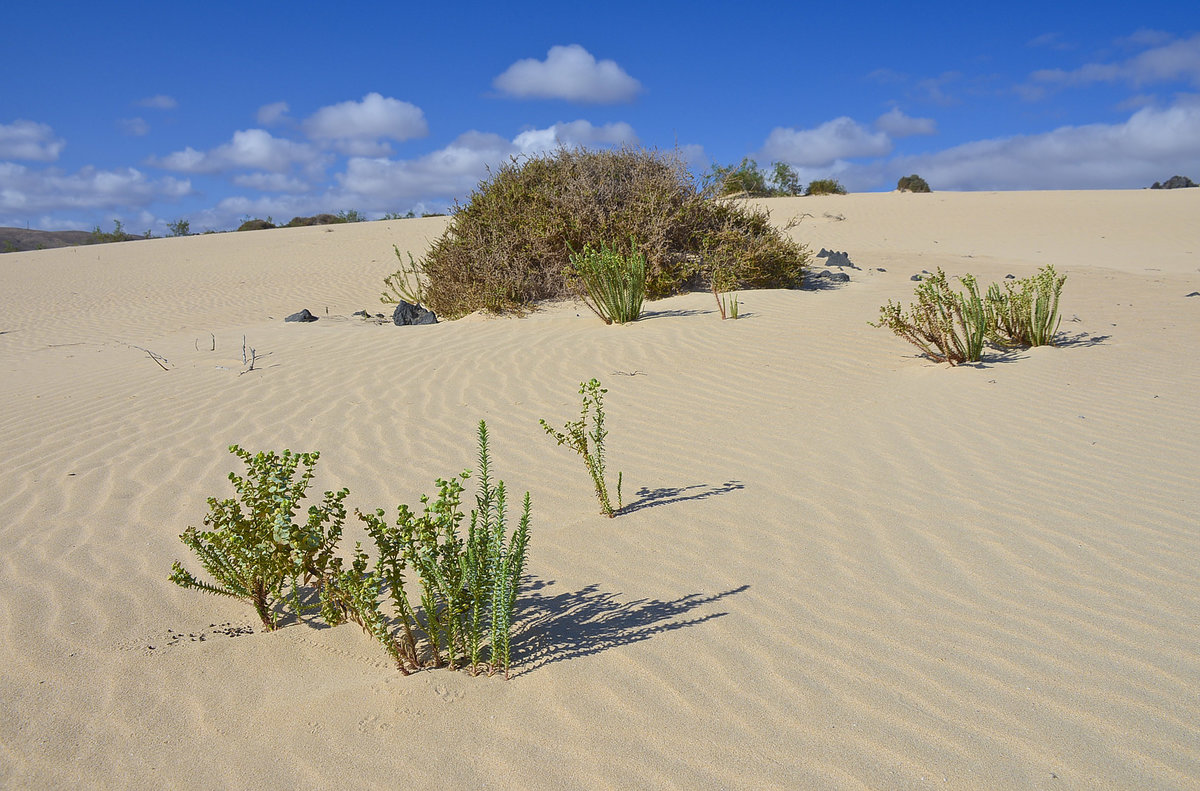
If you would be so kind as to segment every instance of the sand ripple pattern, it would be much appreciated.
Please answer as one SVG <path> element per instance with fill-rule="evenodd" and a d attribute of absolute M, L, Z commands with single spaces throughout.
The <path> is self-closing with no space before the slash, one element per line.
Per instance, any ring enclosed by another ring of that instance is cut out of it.
<path fill-rule="evenodd" d="M 1192 282 L 1081 268 L 1072 272 L 1072 343 L 951 370 L 914 358 L 903 344 L 866 325 L 882 300 L 911 292 L 906 271 L 888 268 L 830 292 L 747 292 L 744 320 L 720 323 L 709 294 L 655 302 L 643 322 L 611 329 L 566 304 L 523 319 L 477 320 L 403 329 L 351 321 L 346 311 L 305 327 L 261 320 L 166 328 L 155 318 L 139 343 L 171 360 L 168 372 L 125 342 L 80 336 L 44 325 L 36 345 L 3 349 L 0 517 L 0 696 L 0 785 L 7 787 L 247 787 L 756 788 L 1193 788 L 1200 777 L 1200 612 L 1197 363 L 1173 354 L 1200 326 L 1192 304 L 1164 298 Z M 348 485 L 353 508 L 414 504 L 434 479 L 473 465 L 475 423 L 488 420 L 498 475 L 534 497 L 534 531 L 515 676 L 509 683 L 441 671 L 402 678 L 357 628 L 257 630 L 245 606 L 172 588 L 165 575 L 184 550 L 176 535 L 205 516 L 204 497 L 227 494 L 228 446 L 322 451 L 317 489 Z M 578 383 L 595 375 L 609 388 L 610 468 L 624 470 L 626 514 L 602 519 L 581 462 L 541 433 L 539 417 L 558 424 L 578 414 Z M 254 371 L 241 371 L 243 335 L 261 355 Z M 1123 304 L 1161 288 L 1156 310 Z"/>

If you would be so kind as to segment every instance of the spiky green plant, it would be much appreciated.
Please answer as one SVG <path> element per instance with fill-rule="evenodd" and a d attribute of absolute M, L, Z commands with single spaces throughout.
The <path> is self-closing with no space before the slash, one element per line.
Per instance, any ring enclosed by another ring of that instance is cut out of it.
<path fill-rule="evenodd" d="M 984 343 L 991 330 L 989 312 L 979 294 L 975 278 L 969 274 L 959 278 L 966 288 L 966 293 L 957 293 L 951 290 L 945 274 L 939 267 L 935 274 L 923 279 L 916 288 L 915 294 L 917 301 L 906 309 L 901 305 L 890 301 L 880 308 L 880 322 L 872 322 L 873 326 L 886 328 L 917 346 L 924 354 L 936 362 L 947 362 L 952 365 L 980 360 Z"/>
<path fill-rule="evenodd" d="M 607 324 L 635 322 L 640 316 L 645 297 L 646 275 L 646 257 L 638 251 L 636 241 L 631 238 L 629 255 L 622 254 L 615 246 L 603 244 L 598 249 L 586 244 L 578 254 L 572 250 L 570 257 L 571 271 L 568 278 L 582 301 Z"/>
<path fill-rule="evenodd" d="M 580 454 L 593 481 L 603 514 L 611 518 L 623 509 L 621 497 L 622 473 L 618 472 L 617 489 L 618 505 L 616 511 L 612 508 L 608 492 L 605 465 L 605 440 L 608 432 L 604 425 L 605 417 L 603 406 L 603 397 L 608 391 L 602 387 L 597 379 L 593 379 L 581 384 L 579 392 L 582 397 L 581 415 L 579 421 L 567 421 L 562 432 L 554 429 L 543 419 L 539 421 L 545 432 L 556 440 L 559 446 L 566 445 Z M 593 427 L 588 429 L 589 415 L 592 419 Z"/>
<path fill-rule="evenodd" d="M 507 527 L 508 509 L 504 482 L 492 483 L 486 423 L 479 422 L 479 486 L 465 539 L 460 528 L 465 519 L 461 506 L 462 482 L 471 476 L 467 470 L 450 480 L 437 479 L 438 493 L 434 499 L 422 496 L 423 513 L 419 516 L 403 504 L 398 507 L 396 523 L 389 525 L 381 508 L 371 515 L 358 512 L 377 548 L 378 558 L 373 578 L 388 589 L 399 627 L 378 633 L 361 620 L 365 629 L 380 638 L 403 672 L 446 663 L 452 668 L 464 665 L 476 673 L 484 670 L 509 674 L 511 661 L 511 628 L 528 548 L 531 501 L 526 492 L 520 522 L 510 536 Z M 410 604 L 404 583 L 414 581 L 420 607 Z M 430 648 L 426 657 L 418 643 L 423 633 Z"/>
<path fill-rule="evenodd" d="M 993 340 L 999 344 L 1009 346 L 1033 346 L 1054 345 L 1061 318 L 1058 312 L 1061 291 L 1067 276 L 1058 274 L 1051 264 L 1043 267 L 1033 276 L 1015 282 L 1006 282 L 1003 287 L 994 283 L 988 290 L 987 305 L 994 327 Z"/>
<path fill-rule="evenodd" d="M 173 565 L 170 580 L 183 587 L 251 602 L 266 629 L 274 630 L 278 623 L 280 605 L 301 617 L 313 609 L 305 604 L 301 587 L 314 582 L 319 594 L 334 567 L 333 552 L 340 538 L 346 513 L 343 502 L 349 491 L 325 492 L 322 502 L 309 508 L 307 521 L 299 524 L 293 520 L 313 476 L 319 453 L 261 452 L 253 455 L 234 444 L 228 449 L 247 466 L 247 475 L 228 474 L 237 494 L 237 499 L 207 499 L 210 510 L 203 523 L 214 529 L 201 531 L 191 526 L 180 536 L 215 582 L 204 582 L 186 570 L 178 560 Z M 295 479 L 297 468 L 303 466 L 299 479 Z"/>

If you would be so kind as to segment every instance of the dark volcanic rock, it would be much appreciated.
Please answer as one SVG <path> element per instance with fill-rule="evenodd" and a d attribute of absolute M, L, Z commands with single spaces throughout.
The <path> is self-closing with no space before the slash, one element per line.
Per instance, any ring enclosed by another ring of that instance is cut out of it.
<path fill-rule="evenodd" d="M 1151 189 L 1167 189 L 1188 188 L 1200 186 L 1193 182 L 1189 178 L 1177 175 L 1162 183 L 1156 182 L 1151 186 Z"/>
<path fill-rule="evenodd" d="M 399 301 L 393 314 L 393 321 L 396 326 L 417 325 L 437 324 L 437 318 L 433 311 L 426 308 L 403 301 Z"/>
<path fill-rule="evenodd" d="M 304 309 L 299 312 L 288 316 L 285 318 L 285 322 L 313 322 L 318 320 L 318 316 L 313 315 L 308 309 Z"/>

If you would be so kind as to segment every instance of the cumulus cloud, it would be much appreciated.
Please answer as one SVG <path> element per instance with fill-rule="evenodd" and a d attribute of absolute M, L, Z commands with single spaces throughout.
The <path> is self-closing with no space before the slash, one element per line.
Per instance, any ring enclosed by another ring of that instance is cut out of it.
<path fill-rule="evenodd" d="M 55 136 L 52 129 L 49 125 L 26 120 L 17 120 L 10 124 L 0 124 L 0 158 L 37 161 L 53 161 L 57 159 L 66 141 Z"/>
<path fill-rule="evenodd" d="M 380 141 L 385 138 L 400 141 L 428 135 L 428 127 L 422 110 L 415 105 L 376 93 L 369 93 L 360 101 L 348 101 L 321 108 L 304 122 L 303 126 L 310 139 L 331 144 L 350 154 L 359 156 L 388 153 L 390 149 Z"/>
<path fill-rule="evenodd" d="M 635 144 L 639 140 L 633 129 L 628 123 L 620 122 L 595 126 L 584 119 L 567 123 L 557 123 L 548 128 L 528 130 L 517 135 L 512 143 L 522 151 L 527 153 L 551 150 L 560 145 L 572 147 L 581 146 Z"/>
<path fill-rule="evenodd" d="M 168 95 L 159 94 L 141 99 L 136 104 L 143 107 L 158 109 L 175 109 L 178 105 L 177 100 Z"/>
<path fill-rule="evenodd" d="M 603 104 L 631 101 L 641 90 L 641 84 L 612 60 L 598 60 L 578 43 L 566 46 L 552 46 L 543 62 L 532 58 L 517 61 L 493 80 L 493 86 L 504 94 L 518 98 L 544 98 Z"/>
<path fill-rule="evenodd" d="M 894 139 L 912 136 L 936 134 L 936 121 L 926 118 L 914 118 L 906 115 L 898 108 L 894 108 L 874 121 L 874 127 Z"/>
<path fill-rule="evenodd" d="M 253 172 L 254 173 L 238 174 L 232 178 L 233 183 L 239 186 L 266 192 L 302 193 L 308 191 L 311 185 L 305 181 L 283 173 L 275 173 Z"/>
<path fill-rule="evenodd" d="M 885 156 L 892 151 L 892 141 L 885 132 L 871 130 L 847 117 L 841 117 L 822 124 L 816 128 L 799 130 L 788 127 L 776 127 L 769 135 L 761 151 L 761 156 L 770 160 L 784 161 L 798 167 L 816 167 L 830 165 L 840 160 L 852 158 Z"/>
<path fill-rule="evenodd" d="M 263 126 L 271 126 L 289 120 L 288 113 L 290 109 L 288 103 L 280 101 L 281 102 L 270 103 L 259 108 L 256 114 L 256 119 L 259 124 Z"/>
<path fill-rule="evenodd" d="M 189 147 L 161 158 L 152 158 L 150 163 L 163 169 L 192 173 L 211 173 L 241 169 L 277 172 L 287 171 L 296 163 L 312 164 L 318 157 L 317 152 L 309 145 L 274 137 L 264 130 L 250 129 L 235 132 L 230 142 L 204 152 Z"/>
<path fill-rule="evenodd" d="M 192 193 L 190 181 L 172 178 L 152 179 L 134 168 L 102 170 L 87 166 L 72 174 L 54 170 L 37 170 L 13 163 L 0 162 L 0 209 L 23 213 L 51 210 L 74 209 L 90 209 L 144 206 L 158 200 L 179 198 Z"/>
<path fill-rule="evenodd" d="M 1127 188 L 1143 186 L 1177 172 L 1200 172 L 1200 97 L 1190 96 L 1167 108 L 1144 107 L 1123 123 L 1066 126 L 1041 134 L 1008 137 L 971 142 L 931 154 L 898 158 L 892 162 L 894 172 L 918 172 L 937 189 L 1082 189 Z"/>
<path fill-rule="evenodd" d="M 1181 81 L 1200 87 L 1200 33 L 1189 38 L 1172 40 L 1154 46 L 1125 61 L 1109 63 L 1089 63 L 1072 70 L 1053 69 L 1036 71 L 1030 76 L 1035 85 L 1069 87 L 1098 83 L 1126 82 L 1138 87 L 1153 84 Z M 1139 41 L 1163 41 L 1156 36 L 1144 35 Z M 1025 90 L 1025 95 L 1036 95 L 1036 91 Z"/>
<path fill-rule="evenodd" d="M 614 145 L 638 140 L 634 130 L 626 122 L 595 126 L 586 121 L 579 121 L 559 123 L 545 129 L 526 130 L 510 140 L 496 134 L 471 131 L 460 136 L 449 145 L 419 158 L 408 160 L 356 157 L 348 160 L 345 172 L 338 176 L 338 199 L 341 203 L 358 204 L 382 210 L 402 200 L 448 198 L 470 192 L 487 174 L 487 168 L 501 163 L 513 156 L 541 153 L 562 145 Z"/>

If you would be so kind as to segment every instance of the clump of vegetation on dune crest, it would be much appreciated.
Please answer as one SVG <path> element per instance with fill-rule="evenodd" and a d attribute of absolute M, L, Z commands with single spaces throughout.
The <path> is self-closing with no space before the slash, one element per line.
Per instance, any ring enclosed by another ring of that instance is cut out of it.
<path fill-rule="evenodd" d="M 535 301 L 572 295 L 571 251 L 608 248 L 613 255 L 630 256 L 636 252 L 645 257 L 645 297 L 655 299 L 695 288 L 706 287 L 716 278 L 724 288 L 797 287 L 809 255 L 807 249 L 772 225 L 766 212 L 723 201 L 710 200 L 711 194 L 698 188 L 692 175 L 678 155 L 636 148 L 599 151 L 561 148 L 551 153 L 511 159 L 482 182 L 463 205 L 456 204 L 450 225 L 423 259 L 414 260 L 397 275 L 411 284 L 425 306 L 451 319 L 480 309 L 496 312 L 525 308 Z"/>

